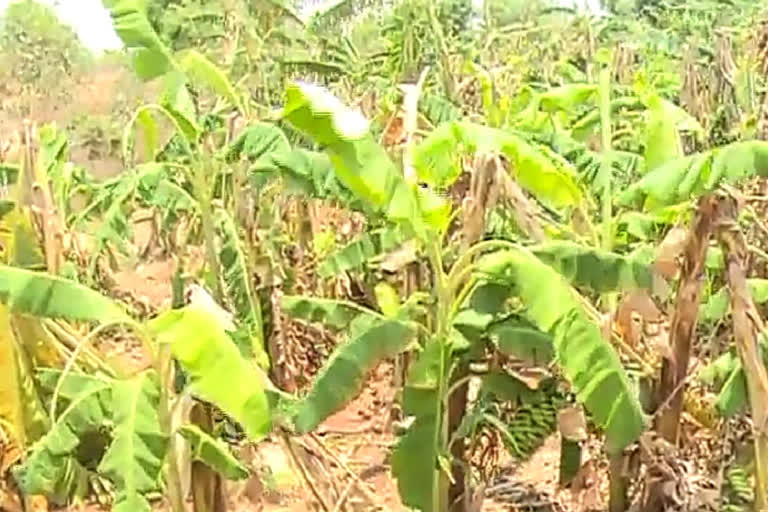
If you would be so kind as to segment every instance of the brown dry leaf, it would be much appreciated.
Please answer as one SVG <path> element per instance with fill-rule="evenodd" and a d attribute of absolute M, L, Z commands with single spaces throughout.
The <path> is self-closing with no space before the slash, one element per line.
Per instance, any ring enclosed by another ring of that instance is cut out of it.
<path fill-rule="evenodd" d="M 587 427 L 584 413 L 579 405 L 574 405 L 558 411 L 558 426 L 560 434 L 565 438 L 571 441 L 584 441 L 587 437 Z"/>
<path fill-rule="evenodd" d="M 24 508 L 17 494 L 9 489 L 4 481 L 0 481 L 0 511 L 7 512 L 23 512 Z"/>
<path fill-rule="evenodd" d="M 38 495 L 28 496 L 26 499 L 27 503 L 26 512 L 47 512 L 49 508 L 47 500 L 44 496 Z"/>
<path fill-rule="evenodd" d="M 0 439 L 0 476 L 4 475 L 10 468 L 21 460 L 22 453 L 16 444 L 11 444 L 10 440 Z M 0 427 L 0 436 L 5 436 Z"/>
<path fill-rule="evenodd" d="M 654 302 L 647 293 L 641 290 L 634 290 L 623 297 L 617 308 L 616 317 L 616 325 L 626 342 L 631 346 L 635 346 L 639 340 L 642 332 L 642 325 L 643 321 L 650 322 L 658 322 L 661 318 L 661 313 Z"/>
<path fill-rule="evenodd" d="M 666 329 L 659 329 L 658 333 L 652 336 L 648 337 L 648 341 L 651 347 L 660 355 L 664 358 L 667 359 L 673 363 L 675 362 L 675 356 L 669 341 L 669 331 Z"/>
<path fill-rule="evenodd" d="M 381 269 L 387 272 L 394 273 L 405 267 L 407 265 L 417 260 L 417 246 L 415 240 L 409 240 L 403 244 L 397 249 L 386 254 L 381 260 L 379 265 Z"/>
<path fill-rule="evenodd" d="M 699 488 L 691 497 L 691 510 L 718 510 L 718 506 L 720 501 L 720 491 L 716 489 L 707 489 Z"/>
<path fill-rule="evenodd" d="M 383 135 L 382 142 L 384 146 L 393 146 L 399 144 L 404 140 L 406 133 L 405 131 L 404 120 L 401 114 L 397 113 L 390 121 Z"/>
<path fill-rule="evenodd" d="M 653 265 L 656 271 L 666 278 L 673 279 L 677 274 L 679 270 L 678 257 L 683 251 L 687 237 L 687 229 L 680 227 L 673 227 L 667 234 L 664 239 L 657 248 L 655 261 Z"/>
<path fill-rule="evenodd" d="M 538 389 L 541 382 L 542 381 L 550 377 L 551 375 L 546 369 L 535 367 L 528 367 L 526 368 L 520 368 L 513 370 L 509 370 L 509 373 L 525 384 L 530 389 L 534 390 Z"/>

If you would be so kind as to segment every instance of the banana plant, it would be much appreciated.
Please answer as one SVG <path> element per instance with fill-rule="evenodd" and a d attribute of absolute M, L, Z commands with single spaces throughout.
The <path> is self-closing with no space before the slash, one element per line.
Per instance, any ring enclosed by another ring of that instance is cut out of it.
<path fill-rule="evenodd" d="M 240 423 L 249 439 L 256 441 L 263 439 L 271 428 L 271 405 L 267 393 L 268 383 L 257 365 L 242 356 L 233 339 L 231 326 L 227 326 L 215 312 L 198 303 L 168 311 L 145 323 L 131 319 L 119 304 L 80 284 L 44 273 L 1 265 L 0 270 L 0 320 L 6 323 L 17 315 L 48 321 L 58 320 L 83 323 L 95 326 L 61 368 L 38 368 L 35 382 L 49 399 L 47 411 L 38 406 L 40 432 L 28 446 L 22 462 L 14 470 L 16 479 L 24 493 L 44 495 L 61 504 L 66 502 L 84 467 L 110 480 L 115 488 L 113 511 L 151 511 L 147 494 L 163 489 L 161 471 L 166 464 L 169 469 L 164 481 L 174 510 L 184 510 L 176 452 L 181 442 L 188 443 L 192 456 L 229 479 L 243 479 L 249 476 L 247 468 L 234 457 L 223 443 L 195 426 L 183 423 L 184 403 L 192 396 L 211 402 Z M 120 325 L 132 330 L 152 356 L 152 368 L 123 376 L 104 369 L 86 372 L 77 368 L 88 344 L 103 332 Z M 188 385 L 176 396 L 168 389 L 170 355 L 177 359 L 189 377 Z M 16 330 L 4 328 L 7 337 Z M 25 407 L 29 409 L 36 403 L 29 401 Z"/>
<path fill-rule="evenodd" d="M 367 120 L 320 87 L 298 82 L 287 89 L 283 118 L 325 148 L 338 179 L 357 197 L 413 241 L 428 260 L 433 289 L 402 298 L 384 283 L 375 287 L 379 311 L 342 301 L 304 296 L 286 296 L 282 303 L 286 311 L 307 321 L 322 322 L 345 337 L 305 396 L 297 402 L 293 425 L 298 434 L 311 431 L 358 393 L 368 370 L 385 359 L 407 350 L 413 354 L 403 393 L 403 409 L 410 422 L 393 453 L 393 469 L 404 505 L 424 511 L 446 511 L 468 497 L 463 478 L 456 478 L 463 463 L 460 447 L 471 426 L 471 415 L 461 411 L 464 420 L 449 417 L 449 403 L 462 382 L 456 378 L 460 368 L 487 351 L 509 351 L 518 354 L 536 340 L 549 349 L 555 363 L 596 424 L 605 429 L 608 452 L 617 453 L 639 436 L 645 425 L 640 405 L 614 348 L 602 336 L 578 288 L 591 287 L 600 291 L 652 286 L 650 269 L 628 258 L 594 249 L 589 251 L 575 244 L 533 247 L 497 240 L 479 242 L 449 263 L 451 250 L 442 242 L 450 221 L 450 206 L 433 190 L 457 172 L 444 155 L 455 152 L 459 143 L 490 146 L 515 161 L 514 176 L 529 192 L 557 206 L 578 204 L 583 198 L 571 175 L 555 166 L 521 139 L 501 131 L 464 123 L 453 123 L 437 129 L 430 144 L 437 140 L 439 151 L 417 150 L 416 169 L 430 186 L 422 187 L 407 183 L 397 167 L 371 136 Z M 521 319 L 508 330 L 498 329 L 498 322 L 510 321 L 511 315 Z M 504 432 L 504 437 L 515 439 L 502 423 L 492 419 L 487 421 Z M 520 390 L 511 384 L 506 389 L 508 398 Z M 494 337 L 484 335 L 491 326 L 496 326 Z M 499 332 L 512 334 L 500 342 Z"/>

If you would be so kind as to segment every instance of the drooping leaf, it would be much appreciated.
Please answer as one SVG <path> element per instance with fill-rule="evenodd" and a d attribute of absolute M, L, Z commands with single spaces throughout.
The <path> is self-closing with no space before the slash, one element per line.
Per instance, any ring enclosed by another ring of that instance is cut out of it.
<path fill-rule="evenodd" d="M 569 111 L 581 106 L 588 104 L 594 100 L 597 94 L 597 86 L 593 84 L 581 84 L 575 83 L 557 87 L 551 88 L 542 93 L 538 97 L 538 103 L 541 110 L 547 112 L 554 112 L 560 110 Z"/>
<path fill-rule="evenodd" d="M 554 340 L 551 336 L 515 318 L 511 318 L 494 324 L 489 328 L 489 336 L 501 353 L 526 361 L 530 366 L 546 366 L 552 359 L 554 355 Z"/>
<path fill-rule="evenodd" d="M 168 179 L 161 179 L 153 191 L 149 200 L 149 204 L 156 207 L 166 215 L 172 212 L 186 212 L 193 213 L 197 211 L 199 207 L 198 202 L 185 189 Z"/>
<path fill-rule="evenodd" d="M 748 396 L 746 378 L 738 355 L 735 350 L 731 349 L 714 360 L 700 370 L 697 375 L 698 380 L 702 383 L 719 389 L 716 401 L 717 408 L 721 416 L 729 418 L 745 410 L 748 404 Z M 763 362 L 768 365 L 768 335 L 762 332 L 758 342 Z"/>
<path fill-rule="evenodd" d="M 31 270 L 44 270 L 46 266 L 38 237 L 27 209 L 23 210 L 17 206 L 6 214 L 0 225 L 0 261 L 15 267 Z"/>
<path fill-rule="evenodd" d="M 28 444 L 39 438 L 46 429 L 47 418 L 39 400 L 30 368 L 22 353 L 24 340 L 18 340 L 11 323 L 11 316 L 7 307 L 0 305 L 0 420 L 3 432 L 8 436 L 7 444 L 21 451 L 25 450 Z"/>
<path fill-rule="evenodd" d="M 298 403 L 294 422 L 297 432 L 304 433 L 312 431 L 325 419 L 342 408 L 359 393 L 368 372 L 384 359 L 394 356 L 400 352 L 410 343 L 413 333 L 409 326 L 397 321 L 374 319 L 364 315 L 355 321 L 357 325 L 352 327 L 349 338 L 336 349 L 315 380 L 306 396 Z"/>
<path fill-rule="evenodd" d="M 326 257 L 319 266 L 318 273 L 321 277 L 328 277 L 340 274 L 347 271 L 360 268 L 371 259 L 402 244 L 407 239 L 400 230 L 389 228 L 385 228 L 365 233 L 343 247 Z"/>
<path fill-rule="evenodd" d="M 234 160 L 244 157 L 251 161 L 258 161 L 274 153 L 282 153 L 290 151 L 290 145 L 288 140 L 284 133 L 274 124 L 262 122 L 255 122 L 248 125 L 231 144 L 227 152 L 227 156 L 228 160 Z"/>
<path fill-rule="evenodd" d="M 243 114 L 245 111 L 241 98 L 225 73 L 206 57 L 195 50 L 187 49 L 177 56 L 179 68 L 191 79 L 209 88 L 219 95 L 225 98 Z"/>
<path fill-rule="evenodd" d="M 139 165 L 132 169 L 125 171 L 118 176 L 100 186 L 93 200 L 76 218 L 74 222 L 76 224 L 84 221 L 95 212 L 102 211 L 100 224 L 94 233 L 96 252 L 92 257 L 96 257 L 110 246 L 115 247 L 123 254 L 127 254 L 129 250 L 127 241 L 132 237 L 131 223 L 129 219 L 131 202 L 135 201 L 141 190 L 147 190 L 147 195 L 156 201 L 161 199 L 156 192 L 166 173 L 164 165 L 153 162 Z M 183 201 L 186 199 L 181 197 L 176 201 Z M 166 202 L 163 207 L 171 207 Z"/>
<path fill-rule="evenodd" d="M 481 282 L 473 291 L 467 301 L 465 307 L 460 310 L 454 318 L 453 324 L 465 337 L 476 340 L 482 337 L 487 333 L 487 329 L 497 320 L 501 320 L 506 311 L 506 303 L 512 295 L 512 291 L 509 287 L 492 282 Z"/>
<path fill-rule="evenodd" d="M 256 367 L 244 359 L 232 340 L 227 334 L 221 321 L 212 313 L 199 306 L 188 306 L 184 308 L 167 311 L 149 322 L 148 327 L 161 343 L 170 344 L 172 352 L 189 376 L 191 393 L 214 404 L 242 425 L 249 438 L 255 442 L 267 435 L 271 425 L 270 409 L 265 390 L 265 383 L 256 371 Z"/>
<path fill-rule="evenodd" d="M 573 285 L 577 287 L 586 287 L 599 293 L 630 290 L 639 288 L 650 290 L 653 284 L 653 277 L 651 267 L 629 257 L 613 253 L 567 241 L 554 241 L 529 248 L 541 261 L 549 265 L 560 273 Z"/>
<path fill-rule="evenodd" d="M 215 221 L 220 237 L 219 259 L 221 266 L 225 294 L 233 306 L 236 317 L 240 326 L 245 329 L 249 341 L 250 351 L 248 357 L 252 357 L 263 367 L 269 367 L 269 361 L 264 342 L 263 322 L 261 308 L 258 297 L 254 292 L 251 277 L 252 273 L 248 260 L 248 255 L 239 235 L 234 220 L 225 209 L 217 209 L 215 213 Z"/>
<path fill-rule="evenodd" d="M 131 161 L 130 154 L 131 140 L 137 125 L 141 127 L 144 134 L 149 130 L 153 132 L 159 132 L 160 119 L 169 122 L 178 136 L 177 139 L 187 154 L 192 154 L 192 146 L 201 131 L 193 116 L 179 108 L 174 99 L 166 99 L 163 105 L 152 104 L 144 105 L 138 108 L 123 130 L 122 149 L 123 157 L 126 162 Z M 182 83 L 178 91 L 186 91 Z"/>
<path fill-rule="evenodd" d="M 230 480 L 241 480 L 249 477 L 249 471 L 231 452 L 228 446 L 220 440 L 214 438 L 194 425 L 182 425 L 179 430 L 179 434 L 186 439 L 190 445 L 192 460 L 200 461 L 221 475 Z"/>
<path fill-rule="evenodd" d="M 637 439 L 645 426 L 640 404 L 631 387 L 628 378 L 614 349 L 603 337 L 598 326 L 590 321 L 572 289 L 560 274 L 542 262 L 529 251 L 521 247 L 516 249 L 497 252 L 483 257 L 476 265 L 480 277 L 512 287 L 524 306 L 523 315 L 539 329 L 553 335 L 556 359 L 580 401 L 585 405 L 597 423 L 605 429 L 607 450 L 613 454 Z"/>
<path fill-rule="evenodd" d="M 9 213 L 14 210 L 15 206 L 15 202 L 10 200 L 0 199 L 0 221 Z"/>
<path fill-rule="evenodd" d="M 282 115 L 298 130 L 310 136 L 326 150 L 332 161 L 336 175 L 343 184 L 359 198 L 391 220 L 401 223 L 409 227 L 422 239 L 426 239 L 428 226 L 441 232 L 447 226 L 449 207 L 447 202 L 433 198 L 427 201 L 428 192 L 406 182 L 401 174 L 382 146 L 375 142 L 369 131 L 369 123 L 360 113 L 347 108 L 325 89 L 305 83 L 297 83 L 288 87 L 286 104 Z"/>
<path fill-rule="evenodd" d="M 72 377 L 78 380 L 78 389 L 67 396 L 68 405 L 58 416 L 46 434 L 33 445 L 25 461 L 14 469 L 14 475 L 21 489 L 29 495 L 44 495 L 61 504 L 67 495 L 62 495 L 61 483 L 68 480 L 67 473 L 72 470 L 72 464 L 76 463 L 74 455 L 85 433 L 95 431 L 109 420 L 109 409 L 112 381 L 94 376 L 78 375 Z"/>
<path fill-rule="evenodd" d="M 406 416 L 416 416 L 407 431 L 398 441 L 392 456 L 392 471 L 397 480 L 398 489 L 403 504 L 417 510 L 435 510 L 435 500 L 439 499 L 440 493 L 436 495 L 434 483 L 439 471 L 438 458 L 440 454 L 437 450 L 436 441 L 441 423 L 438 421 L 436 404 L 439 399 L 436 389 L 406 387 L 403 396 L 403 411 Z"/>
<path fill-rule="evenodd" d="M 647 198 L 647 206 L 660 207 L 679 203 L 712 191 L 722 184 L 736 185 L 751 177 L 758 176 L 768 176 L 768 142 L 760 141 L 746 141 L 733 143 L 704 152 L 669 161 L 649 172 L 638 181 L 630 186 L 619 198 L 620 204 L 628 204 L 639 198 Z"/>
<path fill-rule="evenodd" d="M 716 322 L 723 319 L 730 310 L 730 305 L 728 289 L 726 287 L 722 287 L 708 298 L 707 302 L 703 303 L 700 307 L 699 313 L 702 321 L 709 322 Z M 754 302 L 760 304 L 768 303 L 768 279 L 754 278 L 748 278 L 747 283 Z"/>
<path fill-rule="evenodd" d="M 679 158 L 684 155 L 675 114 L 677 107 L 656 95 L 651 95 L 646 102 L 647 110 L 647 120 L 645 132 L 645 156 L 646 170 L 651 171 L 669 161 Z"/>
<path fill-rule="evenodd" d="M 36 272 L 23 269 L 0 265 L 0 302 L 7 304 L 11 312 L 49 318 L 58 318 L 77 321 L 96 321 L 102 323 L 114 322 L 128 319 L 125 311 L 110 299 L 89 288 L 72 281 L 64 279 L 42 272 Z"/>
<path fill-rule="evenodd" d="M 719 412 L 724 418 L 729 418 L 745 410 L 748 403 L 748 397 L 746 377 L 740 364 L 733 370 L 719 392 L 716 401 L 716 405 Z"/>
<path fill-rule="evenodd" d="M 354 194 L 337 178 L 332 161 L 327 154 L 300 148 L 293 148 L 289 151 L 274 151 L 254 165 L 261 170 L 274 170 L 283 178 L 289 193 L 321 199 L 329 199 L 339 201 L 347 207 L 354 210 L 364 210 L 364 203 L 355 198 Z"/>
<path fill-rule="evenodd" d="M 530 389 L 525 383 L 503 371 L 492 371 L 482 376 L 481 385 L 482 392 L 486 392 L 491 394 L 498 400 L 515 404 L 529 403 L 535 400 L 534 396 L 541 393 L 540 391 Z"/>
<path fill-rule="evenodd" d="M 284 295 L 281 300 L 281 306 L 286 313 L 309 322 L 318 322 L 337 329 L 343 329 L 349 327 L 352 321 L 359 316 L 368 316 L 372 318 L 382 318 L 379 314 L 353 302 L 306 296 L 298 296 Z"/>
<path fill-rule="evenodd" d="M 460 155 L 470 153 L 497 153 L 506 156 L 511 162 L 510 171 L 522 187 L 550 206 L 559 207 L 577 204 L 582 200 L 582 193 L 574 179 L 575 172 L 564 161 L 557 165 L 545 152 L 514 134 L 477 124 L 462 121 L 447 123 L 440 126 L 415 147 L 414 154 L 414 165 L 421 180 L 437 188 L 445 188 L 455 181 L 461 172 Z"/>
<path fill-rule="evenodd" d="M 9 186 L 14 185 L 17 181 L 20 171 L 20 166 L 12 164 L 6 162 L 2 162 L 0 165 L 0 186 Z"/>
<path fill-rule="evenodd" d="M 157 376 L 152 372 L 145 372 L 130 379 L 114 381 L 112 389 L 112 421 L 114 425 L 112 436 L 112 442 L 99 465 L 98 470 L 109 478 L 115 485 L 116 493 L 113 510 L 120 512 L 152 510 L 143 494 L 157 489 L 160 473 L 166 454 L 168 436 L 162 431 L 158 414 L 160 392 L 156 382 Z"/>
<path fill-rule="evenodd" d="M 150 80 L 167 72 L 175 67 L 173 59 L 169 50 L 162 42 L 152 27 L 146 15 L 145 2 L 138 0 L 101 0 L 109 12 L 112 18 L 114 29 L 127 49 L 139 49 L 135 57 L 135 65 L 137 74 L 144 80 Z"/>

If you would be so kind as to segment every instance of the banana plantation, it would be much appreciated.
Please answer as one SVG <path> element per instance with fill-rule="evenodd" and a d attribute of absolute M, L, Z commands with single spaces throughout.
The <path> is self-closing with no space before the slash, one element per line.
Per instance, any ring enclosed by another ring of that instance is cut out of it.
<path fill-rule="evenodd" d="M 104 0 L 93 2 L 0 1 L 0 512 L 82 511 L 161 512 L 485 512 L 498 511 L 607 512 L 768 511 L 768 138 L 768 4 L 751 0 L 619 0 L 583 3 L 540 0 L 336 0 L 331 2 L 278 0 Z M 99 11 L 117 46 L 96 52 L 71 20 Z"/>

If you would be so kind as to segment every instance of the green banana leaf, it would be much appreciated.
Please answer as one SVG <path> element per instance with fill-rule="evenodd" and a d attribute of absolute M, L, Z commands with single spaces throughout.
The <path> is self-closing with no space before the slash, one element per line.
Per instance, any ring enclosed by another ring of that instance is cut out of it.
<path fill-rule="evenodd" d="M 398 321 L 382 320 L 365 315 L 356 319 L 350 330 L 349 338 L 335 350 L 313 383 L 308 393 L 296 406 L 294 421 L 297 432 L 302 433 L 310 432 L 316 428 L 329 416 L 341 409 L 359 393 L 369 371 L 384 359 L 394 356 L 406 348 L 412 340 L 414 333 L 411 327 Z"/>
<path fill-rule="evenodd" d="M 215 314 L 195 305 L 165 312 L 148 323 L 149 330 L 159 342 L 169 344 L 173 354 L 189 376 L 192 394 L 215 405 L 242 425 L 247 436 L 253 441 L 259 441 L 267 435 L 271 427 L 270 407 L 265 390 L 266 383 L 257 372 L 256 365 L 245 360 Z"/>
<path fill-rule="evenodd" d="M 112 422 L 114 426 L 111 443 L 98 467 L 98 471 L 108 477 L 115 485 L 116 495 L 112 511 L 118 512 L 150 511 L 151 507 L 144 496 L 147 492 L 159 489 L 159 479 L 168 444 L 168 435 L 163 432 L 159 421 L 158 410 L 160 392 L 157 382 L 157 375 L 153 372 L 144 372 L 130 379 L 114 381 L 111 392 L 112 398 Z"/>
<path fill-rule="evenodd" d="M 4 265 L 0 265 L 0 302 L 7 304 L 11 312 L 47 318 L 57 318 L 74 321 L 89 321 L 105 323 L 130 320 L 125 311 L 113 301 L 93 290 L 78 283 L 42 272 L 36 272 Z"/>
<path fill-rule="evenodd" d="M 224 477 L 230 480 L 240 480 L 248 478 L 249 474 L 248 470 L 231 452 L 228 446 L 220 440 L 214 438 L 194 425 L 183 425 L 178 432 L 190 445 L 193 460 L 202 462 L 215 471 Z"/>
<path fill-rule="evenodd" d="M 382 146 L 375 142 L 369 130 L 369 123 L 361 114 L 346 107 L 325 89 L 305 83 L 293 83 L 286 91 L 287 99 L 282 116 L 298 130 L 307 135 L 324 148 L 329 155 L 338 179 L 357 197 L 389 219 L 409 227 L 422 240 L 428 240 L 430 229 L 441 233 L 447 227 L 450 206 L 447 202 L 414 184 L 407 183 Z"/>
<path fill-rule="evenodd" d="M 614 349 L 603 337 L 598 326 L 590 321 L 574 291 L 560 274 L 542 262 L 529 250 L 522 247 L 489 254 L 480 259 L 476 265 L 478 277 L 512 287 L 524 306 L 524 317 L 539 329 L 553 336 L 556 360 L 580 401 L 585 405 L 597 423 L 606 431 L 606 449 L 611 453 L 616 453 L 638 438 L 644 428 L 644 420 L 640 404 L 632 389 L 627 375 Z"/>
<path fill-rule="evenodd" d="M 442 124 L 414 148 L 414 165 L 421 180 L 432 186 L 440 189 L 450 186 L 462 172 L 460 156 L 467 153 L 497 153 L 506 156 L 511 162 L 510 171 L 519 184 L 541 201 L 552 207 L 561 207 L 579 204 L 584 197 L 575 179 L 575 172 L 565 160 L 559 160 L 557 164 L 543 148 L 532 144 L 511 133 L 477 124 L 463 121 Z"/>
<path fill-rule="evenodd" d="M 747 179 L 757 176 L 768 176 L 768 142 L 760 141 L 746 141 L 733 143 L 704 152 L 668 161 L 649 172 L 619 196 L 619 204 L 628 205 L 639 199 L 646 199 L 646 208 L 658 208 L 683 202 L 710 192 L 722 184 L 737 185 Z"/>

